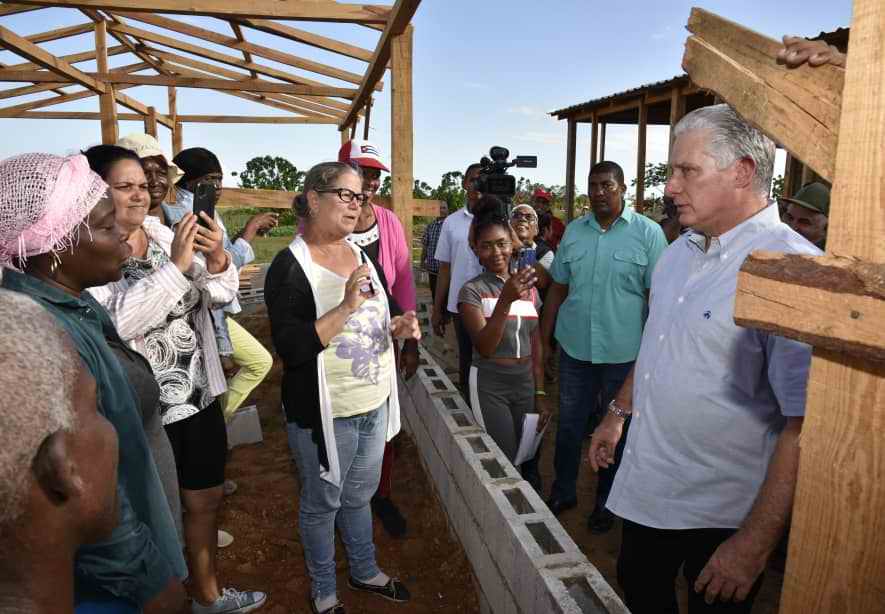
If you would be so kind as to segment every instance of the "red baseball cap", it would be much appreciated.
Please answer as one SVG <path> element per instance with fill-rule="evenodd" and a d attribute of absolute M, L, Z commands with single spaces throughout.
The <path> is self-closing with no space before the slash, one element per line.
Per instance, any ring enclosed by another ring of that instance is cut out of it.
<path fill-rule="evenodd" d="M 548 192 L 538 187 L 533 193 L 533 197 L 542 199 L 547 201 L 551 201 L 551 194 Z"/>
<path fill-rule="evenodd" d="M 376 168 L 389 173 L 389 169 L 382 163 L 379 151 L 377 147 L 368 141 L 356 139 L 353 139 L 341 146 L 338 156 L 338 162 L 349 162 L 354 161 L 362 167 Z"/>

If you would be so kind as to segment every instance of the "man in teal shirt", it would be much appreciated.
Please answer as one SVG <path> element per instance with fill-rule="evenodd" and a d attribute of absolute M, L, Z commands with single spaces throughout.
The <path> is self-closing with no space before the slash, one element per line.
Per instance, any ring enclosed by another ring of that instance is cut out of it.
<path fill-rule="evenodd" d="M 548 504 L 554 515 L 577 505 L 576 484 L 585 429 L 600 397 L 606 407 L 621 386 L 637 356 L 647 313 L 648 297 L 653 268 L 668 243 L 658 223 L 624 206 L 625 184 L 623 170 L 615 162 L 603 161 L 590 168 L 589 185 L 592 212 L 574 221 L 568 226 L 550 271 L 552 281 L 544 308 L 541 334 L 548 353 L 555 323 L 555 337 L 561 348 L 559 370 L 560 409 L 555 454 L 555 480 Z M 611 528 L 614 516 L 604 507 L 617 467 L 617 463 L 600 472 L 595 507 L 589 519 L 590 531 L 602 534 Z"/>

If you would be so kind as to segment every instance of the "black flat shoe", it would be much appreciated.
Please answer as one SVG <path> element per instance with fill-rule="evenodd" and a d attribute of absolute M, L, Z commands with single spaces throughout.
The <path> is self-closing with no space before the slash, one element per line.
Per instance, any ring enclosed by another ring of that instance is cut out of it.
<path fill-rule="evenodd" d="M 548 507 L 555 517 L 567 510 L 574 508 L 577 504 L 576 498 L 566 500 L 555 497 L 551 497 L 547 502 Z"/>
<path fill-rule="evenodd" d="M 312 614 L 346 614 L 343 604 L 339 601 L 330 608 L 321 611 L 317 610 L 313 599 L 309 599 L 310 606 Z"/>
<path fill-rule="evenodd" d="M 410 594 L 403 583 L 395 578 L 391 578 L 387 584 L 383 586 L 378 586 L 362 583 L 349 576 L 348 585 L 351 589 L 363 591 L 375 594 L 394 602 L 403 603 L 410 600 Z"/>

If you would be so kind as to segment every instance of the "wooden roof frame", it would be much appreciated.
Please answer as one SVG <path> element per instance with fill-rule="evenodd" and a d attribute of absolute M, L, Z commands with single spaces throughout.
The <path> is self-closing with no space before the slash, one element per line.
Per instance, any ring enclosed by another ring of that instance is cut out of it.
<path fill-rule="evenodd" d="M 166 115 L 121 93 L 123 89 L 144 85 L 166 87 L 174 104 L 176 87 L 210 89 L 287 112 L 279 117 L 279 124 L 336 124 L 343 135 L 355 131 L 375 92 L 384 90 L 382 78 L 390 63 L 392 40 L 405 32 L 421 0 L 399 0 L 393 5 L 354 4 L 311 0 L 251 0 L 248 4 L 233 0 L 192 0 L 186 4 L 173 0 L 28 0 L 12 2 L 0 1 L 0 17 L 52 7 L 79 10 L 88 19 L 83 23 L 21 37 L 0 22 L 0 47 L 23 58 L 24 63 L 0 66 L 0 81 L 22 83 L 21 87 L 0 90 L 0 99 L 11 103 L 0 108 L 0 118 L 43 119 L 101 119 L 103 140 L 108 141 L 116 134 L 116 120 L 134 118 L 132 113 L 117 115 L 116 106 L 122 105 L 144 119 L 146 128 L 154 120 L 176 132 L 184 122 L 250 123 L 250 115 L 216 116 L 179 114 L 172 103 Z M 284 43 L 297 42 L 367 63 L 365 72 L 360 74 L 279 50 L 286 45 L 261 45 L 250 41 L 246 33 L 258 30 Z M 352 23 L 382 31 L 374 51 L 296 28 L 295 21 Z M 39 44 L 94 32 L 96 50 L 56 57 Z M 51 106 L 94 96 L 100 98 L 101 113 L 36 111 Z M 213 17 L 222 22 L 221 27 L 201 27 L 172 18 L 176 15 Z M 107 57 L 130 53 L 139 63 L 111 70 L 107 69 Z M 77 63 L 95 60 L 99 70 L 87 73 L 76 68 Z M 45 92 L 53 95 L 21 103 L 15 99 Z M 239 56 L 206 48 L 206 42 L 238 52 Z M 255 116 L 255 123 L 272 123 L 277 116 Z M 261 59 L 295 69 L 298 73 L 261 63 Z M 316 75 L 341 82 L 337 85 L 303 76 Z M 108 36 L 120 45 L 108 46 Z M 173 133 L 173 143 L 182 139 Z M 137 27 L 147 23 L 151 30 Z"/>

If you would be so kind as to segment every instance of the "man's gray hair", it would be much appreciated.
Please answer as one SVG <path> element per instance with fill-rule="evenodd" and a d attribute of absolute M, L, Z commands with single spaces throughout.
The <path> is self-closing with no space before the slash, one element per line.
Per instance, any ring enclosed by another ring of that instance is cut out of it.
<path fill-rule="evenodd" d="M 43 441 L 50 435 L 60 430 L 70 430 L 74 425 L 73 398 L 76 378 L 82 363 L 66 333 L 46 310 L 27 295 L 0 289 L 0 390 L 2 394 L 0 405 L 0 527 L 7 525 L 21 514 L 32 478 L 32 464 Z"/>
<path fill-rule="evenodd" d="M 695 130 L 706 130 L 711 133 L 708 142 L 708 153 L 716 159 L 718 169 L 723 169 L 744 158 L 752 159 L 756 166 L 753 185 L 759 193 L 768 196 L 773 175 L 776 146 L 772 140 L 740 118 L 733 108 L 725 103 L 696 109 L 682 118 L 674 128 L 674 134 L 676 138 L 687 132 Z"/>

